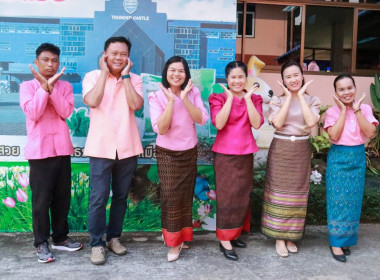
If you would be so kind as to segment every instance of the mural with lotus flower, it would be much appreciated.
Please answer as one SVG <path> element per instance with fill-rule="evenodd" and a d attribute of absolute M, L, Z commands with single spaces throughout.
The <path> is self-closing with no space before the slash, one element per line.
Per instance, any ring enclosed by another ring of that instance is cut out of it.
<path fill-rule="evenodd" d="M 25 232 L 32 231 L 32 195 L 29 183 L 29 167 L 27 162 L 0 162 L 0 232 Z M 159 188 L 160 183 L 157 174 L 157 165 L 139 165 L 134 179 L 134 183 L 128 200 L 128 207 L 123 226 L 123 231 L 161 231 L 160 217 Z M 216 203 L 215 180 L 212 166 L 198 166 L 198 173 L 193 204 L 193 225 L 196 230 L 215 230 L 216 216 Z M 73 163 L 72 168 L 71 205 L 68 220 L 69 226 L 71 231 L 87 231 L 87 227 L 89 192 L 89 168 L 88 164 Z M 109 211 L 110 199 L 106 210 Z"/>

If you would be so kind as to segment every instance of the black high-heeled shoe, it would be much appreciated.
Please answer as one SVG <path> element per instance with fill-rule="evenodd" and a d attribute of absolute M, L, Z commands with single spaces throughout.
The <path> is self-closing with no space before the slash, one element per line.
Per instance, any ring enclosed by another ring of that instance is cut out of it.
<path fill-rule="evenodd" d="M 345 256 L 346 255 L 347 256 L 351 254 L 350 248 L 348 247 L 344 248 L 341 248 Z"/>
<path fill-rule="evenodd" d="M 333 249 L 332 251 L 332 246 L 330 246 L 330 249 L 332 254 L 335 259 L 341 262 L 346 262 L 346 258 L 345 254 L 339 255 L 334 254 Z"/>
<path fill-rule="evenodd" d="M 219 248 L 220 250 L 227 259 L 231 260 L 236 261 L 238 260 L 238 256 L 234 250 L 234 249 L 229 250 L 225 249 L 221 243 L 219 243 Z"/>
<path fill-rule="evenodd" d="M 243 241 L 240 239 L 234 239 L 236 240 L 231 240 L 230 242 L 233 247 L 242 248 L 246 248 L 247 246 L 247 244 Z"/>

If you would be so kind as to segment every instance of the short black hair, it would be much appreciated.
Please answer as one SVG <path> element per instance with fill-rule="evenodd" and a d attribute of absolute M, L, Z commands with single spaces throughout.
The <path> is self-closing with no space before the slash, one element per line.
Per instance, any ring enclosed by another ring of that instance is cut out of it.
<path fill-rule="evenodd" d="M 345 73 L 338 75 L 335 79 L 333 84 L 334 86 L 335 91 L 336 89 L 336 83 L 340 80 L 346 78 L 347 78 L 351 79 L 355 88 L 356 88 L 355 80 L 354 79 L 351 75 L 347 73 Z"/>
<path fill-rule="evenodd" d="M 247 65 L 241 61 L 233 61 L 229 63 L 228 63 L 225 68 L 225 77 L 228 78 L 228 76 L 233 69 L 237 68 L 241 68 L 244 72 L 246 77 L 248 76 Z"/>
<path fill-rule="evenodd" d="M 113 36 L 115 37 L 110 37 L 110 38 L 106 40 L 104 47 L 104 51 L 107 51 L 108 48 L 111 43 L 120 42 L 120 43 L 124 43 L 126 44 L 128 48 L 128 52 L 130 53 L 131 49 L 131 43 L 126 37 L 122 36 Z"/>
<path fill-rule="evenodd" d="M 38 58 L 38 57 L 42 52 L 47 51 L 52 53 L 58 56 L 59 58 L 60 54 L 60 50 L 59 47 L 53 44 L 49 43 L 42 43 L 36 50 L 36 58 Z"/>
<path fill-rule="evenodd" d="M 185 72 L 186 77 L 184 82 L 181 86 L 182 91 L 186 87 L 188 82 L 191 77 L 190 70 L 187 61 L 183 57 L 179 56 L 174 56 L 170 58 L 169 58 L 166 63 L 162 72 L 162 84 L 165 88 L 169 88 L 171 86 L 170 85 L 167 79 L 167 73 L 169 66 L 173 63 L 180 62 L 183 64 Z"/>

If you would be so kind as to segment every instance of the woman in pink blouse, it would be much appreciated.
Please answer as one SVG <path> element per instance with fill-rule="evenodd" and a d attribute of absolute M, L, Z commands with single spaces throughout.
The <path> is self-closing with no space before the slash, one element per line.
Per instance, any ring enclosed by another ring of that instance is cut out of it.
<path fill-rule="evenodd" d="M 195 123 L 202 125 L 209 119 L 201 97 L 200 91 L 193 85 L 187 61 L 183 57 L 173 56 L 166 63 L 162 73 L 162 84 L 159 84 L 160 90 L 149 95 L 150 114 L 153 130 L 157 133 L 156 146 L 156 156 L 158 168 L 158 173 L 161 184 L 160 192 L 161 206 L 161 219 L 163 236 L 166 245 L 170 247 L 167 257 L 169 262 L 177 260 L 184 245 L 184 241 L 191 241 L 193 237 L 192 224 L 192 205 L 197 169 L 197 135 Z"/>
<path fill-rule="evenodd" d="M 268 237 L 276 239 L 276 253 L 282 257 L 288 257 L 288 252 L 296 254 L 298 250 L 294 242 L 302 238 L 304 230 L 307 207 L 311 166 L 310 162 L 311 154 L 309 143 L 309 136 L 312 128 L 319 121 L 319 111 L 321 103 L 318 97 L 307 95 L 306 90 L 311 81 L 305 83 L 301 66 L 298 62 L 289 61 L 282 66 L 281 73 L 283 83 L 278 82 L 283 90 L 283 94 L 279 96 L 273 96 L 270 106 L 270 115 L 268 119 L 275 128 L 275 134 L 269 149 L 266 173 L 266 182 L 264 194 L 261 227 L 261 232 Z"/>
<path fill-rule="evenodd" d="M 221 84 L 224 92 L 220 94 L 211 94 L 209 98 L 211 118 L 213 124 L 217 129 L 217 135 L 212 149 L 215 153 L 214 167 L 216 184 L 217 206 L 217 221 L 216 236 L 220 241 L 219 248 L 226 258 L 232 260 L 238 260 L 238 256 L 233 247 L 245 248 L 246 244 L 242 240 L 238 239 L 242 231 L 250 232 L 250 196 L 252 188 L 253 168 L 253 153 L 258 151 L 251 128 L 257 129 L 263 124 L 264 120 L 262 113 L 262 97 L 254 94 L 259 85 L 255 84 L 251 89 L 245 90 L 247 83 L 247 66 L 238 60 L 228 64 L 225 69 L 225 73 L 227 81 L 227 88 Z"/>
<path fill-rule="evenodd" d="M 356 92 L 356 87 L 355 82 L 352 76 L 347 74 L 341 74 L 334 81 L 335 95 L 333 96 L 336 104 L 327 110 L 326 114 L 324 127 L 330 136 L 330 140 L 333 144 L 329 150 L 326 171 L 327 220 L 328 224 L 330 247 L 333 257 L 340 262 L 346 262 L 346 256 L 351 254 L 349 247 L 357 244 L 360 217 L 364 190 L 366 162 L 364 143 L 375 134 L 376 127 L 379 123 L 374 117 L 370 106 L 362 103 L 365 97 L 365 93 L 357 100 L 355 100 Z"/>

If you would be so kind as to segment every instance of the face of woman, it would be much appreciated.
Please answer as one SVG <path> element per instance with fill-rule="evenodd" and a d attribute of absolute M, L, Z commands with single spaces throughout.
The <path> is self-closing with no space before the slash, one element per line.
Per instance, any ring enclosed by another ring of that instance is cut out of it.
<path fill-rule="evenodd" d="M 291 92 L 298 92 L 299 90 L 302 86 L 303 80 L 303 76 L 298 66 L 292 65 L 284 70 L 283 75 L 283 80 L 284 84 L 288 89 Z"/>
<path fill-rule="evenodd" d="M 244 71 L 240 68 L 235 68 L 231 70 L 227 78 L 227 83 L 230 90 L 233 94 L 241 94 L 245 87 L 247 82 L 247 78 Z"/>
<path fill-rule="evenodd" d="M 171 87 L 176 88 L 181 87 L 184 82 L 185 82 L 186 76 L 184 65 L 183 66 L 182 62 L 175 62 L 171 64 L 170 64 L 168 68 L 167 75 L 167 80 L 170 86 Z"/>
<path fill-rule="evenodd" d="M 349 78 L 345 78 L 338 80 L 336 83 L 336 94 L 341 102 L 347 105 L 351 105 L 354 101 L 354 100 L 356 93 L 356 88 L 353 83 L 353 81 Z"/>

